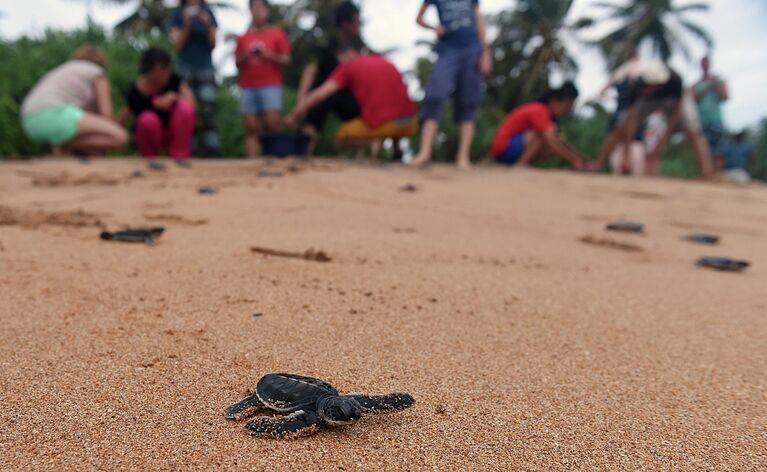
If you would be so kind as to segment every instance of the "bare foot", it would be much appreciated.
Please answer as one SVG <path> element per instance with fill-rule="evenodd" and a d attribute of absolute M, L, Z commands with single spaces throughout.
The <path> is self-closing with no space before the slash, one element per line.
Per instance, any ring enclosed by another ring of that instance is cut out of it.
<path fill-rule="evenodd" d="M 466 170 L 470 170 L 472 167 L 471 161 L 467 159 L 458 159 L 456 162 L 456 166 L 458 170 L 464 171 Z"/>
<path fill-rule="evenodd" d="M 411 161 L 408 165 L 412 167 L 423 167 L 430 163 L 431 159 L 430 157 L 423 155 L 417 155 L 416 158 Z"/>

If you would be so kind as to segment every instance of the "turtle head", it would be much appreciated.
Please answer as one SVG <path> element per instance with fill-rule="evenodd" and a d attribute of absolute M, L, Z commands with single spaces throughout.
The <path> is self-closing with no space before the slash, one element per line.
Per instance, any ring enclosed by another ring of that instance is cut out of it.
<path fill-rule="evenodd" d="M 353 398 L 341 396 L 328 396 L 320 399 L 317 403 L 317 412 L 322 421 L 331 425 L 340 425 L 352 423 L 356 421 L 360 418 L 362 411 L 360 404 Z"/>

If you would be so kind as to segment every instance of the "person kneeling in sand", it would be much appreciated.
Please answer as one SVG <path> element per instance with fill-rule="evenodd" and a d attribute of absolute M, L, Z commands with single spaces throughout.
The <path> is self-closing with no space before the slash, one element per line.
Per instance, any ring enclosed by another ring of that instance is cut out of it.
<path fill-rule="evenodd" d="M 522 105 L 512 110 L 498 130 L 492 144 L 491 153 L 496 162 L 508 165 L 529 165 L 538 158 L 548 154 L 553 154 L 561 157 L 571 163 L 573 167 L 579 170 L 583 168 L 586 159 L 563 138 L 558 135 L 555 120 L 570 114 L 579 93 L 573 82 L 567 82 L 560 88 L 551 90 L 537 101 Z"/>
<path fill-rule="evenodd" d="M 23 101 L 21 113 L 23 129 L 28 137 L 34 141 L 47 143 L 54 146 L 54 154 L 61 152 L 70 152 L 90 154 L 100 154 L 107 150 L 121 148 L 127 143 L 127 132 L 113 120 L 113 108 L 110 92 L 110 83 L 106 75 L 106 57 L 102 51 L 92 45 L 86 44 L 76 50 L 71 60 L 57 67 L 42 78 Z"/>
<path fill-rule="evenodd" d="M 361 55 L 354 47 L 345 47 L 338 55 L 340 64 L 323 84 L 307 95 L 286 118 L 286 124 L 292 128 L 305 113 L 340 90 L 349 88 L 360 106 L 361 117 L 344 122 L 337 132 L 336 139 L 340 144 L 350 146 L 362 146 L 389 138 L 393 138 L 397 153 L 399 139 L 414 136 L 418 129 L 417 108 L 410 98 L 400 73 L 392 63 L 377 54 Z"/>
<path fill-rule="evenodd" d="M 193 93 L 187 84 L 173 70 L 171 57 L 164 49 L 151 48 L 143 53 L 140 62 L 140 74 L 126 94 L 126 103 L 120 114 L 120 122 L 126 124 L 131 116 L 135 117 L 135 139 L 140 155 L 145 158 L 154 158 L 159 156 L 163 147 L 167 146 L 168 155 L 177 162 L 181 162 L 192 156 L 192 143 L 196 119 L 196 104 Z"/>

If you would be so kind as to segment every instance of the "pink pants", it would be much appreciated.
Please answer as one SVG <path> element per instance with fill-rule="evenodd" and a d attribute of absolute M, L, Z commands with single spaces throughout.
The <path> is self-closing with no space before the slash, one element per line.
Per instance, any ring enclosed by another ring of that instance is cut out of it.
<path fill-rule="evenodd" d="M 158 157 L 163 147 L 167 147 L 169 157 L 176 159 L 185 159 L 191 156 L 192 148 L 192 140 L 195 127 L 195 109 L 191 104 L 185 101 L 178 101 L 170 111 L 170 120 L 166 128 L 161 119 L 155 112 L 148 110 L 143 112 L 137 117 L 135 129 L 137 146 L 141 157 Z"/>

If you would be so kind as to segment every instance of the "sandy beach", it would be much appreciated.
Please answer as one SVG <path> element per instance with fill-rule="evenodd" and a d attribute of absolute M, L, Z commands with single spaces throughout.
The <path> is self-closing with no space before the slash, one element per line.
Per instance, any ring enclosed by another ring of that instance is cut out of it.
<path fill-rule="evenodd" d="M 704 470 L 759 471 L 767 468 L 767 186 L 739 188 L 719 184 L 483 168 L 463 174 L 440 165 L 425 171 L 328 161 L 295 164 L 248 161 L 195 162 L 190 170 L 170 166 L 166 172 L 150 172 L 136 160 L 0 162 L 0 470 L 413 470 Z M 383 416 L 367 416 L 353 426 L 323 430 L 309 438 L 286 442 L 250 437 L 239 422 L 226 420 L 221 413 L 270 371 L 321 377 L 343 392 L 409 391 L 418 401 L 413 408 Z M 159 225 L 168 228 L 156 246 L 100 241 L 100 231 Z M 748 259 L 754 265 L 743 274 L 720 273 L 693 265 L 704 254 Z M 644 222 L 647 234 L 628 235 L 604 232 L 605 225 L 618 219 Z M 322 251 L 333 260 L 325 262 L 251 252 L 251 247 L 293 252 Z M 717 247 L 695 245 L 680 238 L 697 229 L 722 236 Z M 216 195 L 197 194 L 203 184 L 219 188 Z"/>

